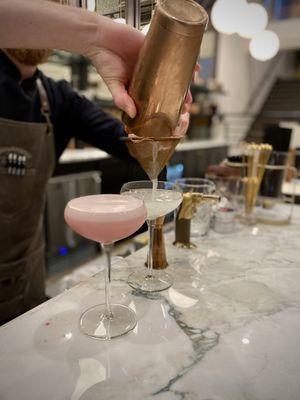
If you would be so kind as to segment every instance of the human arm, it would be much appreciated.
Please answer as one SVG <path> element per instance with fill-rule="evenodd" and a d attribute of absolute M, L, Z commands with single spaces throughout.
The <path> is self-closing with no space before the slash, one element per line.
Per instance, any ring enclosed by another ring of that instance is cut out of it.
<path fill-rule="evenodd" d="M 90 59 L 108 86 L 113 96 L 116 105 L 134 118 L 136 110 L 133 100 L 129 96 L 125 88 L 130 81 L 144 38 L 142 33 L 126 25 L 118 24 L 103 16 L 81 9 L 57 4 L 42 0 L 0 0 L 0 48 L 54 48 L 69 51 L 83 55 Z"/>
<path fill-rule="evenodd" d="M 129 154 L 127 147 L 123 138 L 127 136 L 122 123 L 110 114 L 102 110 L 97 103 L 95 103 L 80 95 L 72 89 L 69 83 L 65 81 L 55 82 L 51 80 L 46 80 L 46 85 L 50 83 L 50 85 L 47 89 L 53 93 L 49 96 L 54 100 L 52 118 L 55 133 L 56 149 L 57 158 L 61 155 L 70 139 L 75 138 L 104 151 L 120 159 L 136 163 L 136 162 Z"/>
<path fill-rule="evenodd" d="M 56 135 L 57 139 L 56 151 L 59 157 L 70 138 L 74 137 L 103 150 L 120 159 L 134 161 L 128 152 L 127 147 L 123 138 L 127 137 L 123 124 L 118 120 L 102 110 L 99 106 L 74 91 L 66 81 L 61 81 L 57 83 L 51 80 L 46 80 L 45 84 L 50 85 L 47 89 L 55 93 L 55 105 L 53 108 L 57 111 L 53 116 L 54 127 L 57 133 Z M 180 136 L 184 136 L 187 130 L 189 122 L 189 114 L 186 112 L 181 115 L 177 128 L 175 130 L 174 135 Z"/>

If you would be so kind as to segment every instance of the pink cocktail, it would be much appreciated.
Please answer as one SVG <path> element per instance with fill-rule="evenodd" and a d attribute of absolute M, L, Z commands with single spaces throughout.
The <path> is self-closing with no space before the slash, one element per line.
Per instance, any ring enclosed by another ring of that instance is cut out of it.
<path fill-rule="evenodd" d="M 80 322 L 81 328 L 85 334 L 92 337 L 102 339 L 110 339 L 124 334 L 133 329 L 136 324 L 136 320 L 135 313 L 129 308 L 125 306 L 117 304 L 110 304 L 111 256 L 111 250 L 114 242 L 120 240 L 129 236 L 140 228 L 145 221 L 147 214 L 145 206 L 142 200 L 130 196 L 112 195 L 94 195 L 73 199 L 67 205 L 65 211 L 65 220 L 71 228 L 83 237 L 99 242 L 107 256 L 108 266 L 106 277 L 105 292 L 106 302 L 88 309 L 82 316 Z"/>
<path fill-rule="evenodd" d="M 110 195 L 94 195 L 74 199 L 69 202 L 65 210 L 65 220 L 71 228 L 83 237 L 96 241 L 102 244 L 109 244 L 127 237 L 139 229 L 145 221 L 146 213 L 143 202 L 137 201 L 130 196 Z"/>

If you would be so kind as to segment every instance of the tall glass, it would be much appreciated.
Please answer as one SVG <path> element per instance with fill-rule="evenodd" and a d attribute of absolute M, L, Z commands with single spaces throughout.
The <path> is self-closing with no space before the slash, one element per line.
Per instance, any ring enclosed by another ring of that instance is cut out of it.
<path fill-rule="evenodd" d="M 207 203 L 204 203 L 197 207 L 197 211 L 191 222 L 191 236 L 197 239 L 198 238 L 206 235 L 210 227 L 211 204 Z M 197 178 L 182 178 L 176 180 L 176 183 L 182 191 L 184 193 L 197 193 L 209 195 L 213 194 L 215 192 L 216 188 L 215 184 L 211 180 L 207 179 Z"/>
<path fill-rule="evenodd" d="M 153 235 L 155 224 L 155 220 L 168 214 L 175 210 L 182 203 L 182 194 L 175 184 L 161 181 L 157 181 L 157 188 L 153 187 L 153 183 L 150 181 L 137 181 L 127 183 L 122 186 L 121 191 L 122 194 L 133 196 L 143 200 L 147 210 L 147 219 L 149 239 L 148 259 L 147 264 L 147 271 L 139 270 L 131 274 L 128 279 L 129 285 L 135 289 L 145 292 L 155 292 L 164 290 L 168 288 L 172 285 L 173 281 L 172 277 L 164 271 L 153 271 L 153 261 L 152 257 L 153 245 Z"/>
<path fill-rule="evenodd" d="M 297 172 L 296 168 L 290 165 L 290 158 L 291 154 L 287 152 L 283 152 L 273 151 L 270 156 L 268 163 L 265 167 L 265 172 L 262 181 L 258 198 L 257 205 L 256 214 L 258 222 L 276 225 L 282 225 L 291 223 L 295 193 L 295 179 L 297 176 Z"/>
<path fill-rule="evenodd" d="M 114 242 L 122 239 L 130 235 L 139 229 L 145 221 L 147 215 L 145 206 L 142 200 L 128 196 L 112 195 L 94 195 L 92 196 L 81 197 L 71 200 L 67 205 L 65 211 L 65 220 L 72 229 L 85 238 L 99 242 L 107 258 L 107 268 L 105 282 L 105 303 L 90 308 L 83 313 L 80 320 L 80 326 L 82 331 L 87 335 L 94 338 L 105 340 L 120 336 L 135 328 L 136 322 L 135 312 L 128 307 L 120 304 L 111 304 L 110 299 L 111 269 L 111 252 Z"/>
<path fill-rule="evenodd" d="M 221 203 L 226 205 L 232 207 L 236 212 L 238 209 L 238 197 L 241 191 L 242 181 L 240 176 L 234 175 L 220 176 L 212 173 L 209 173 L 204 176 L 214 183 L 216 187 L 216 194 L 220 195 L 222 200 Z"/>

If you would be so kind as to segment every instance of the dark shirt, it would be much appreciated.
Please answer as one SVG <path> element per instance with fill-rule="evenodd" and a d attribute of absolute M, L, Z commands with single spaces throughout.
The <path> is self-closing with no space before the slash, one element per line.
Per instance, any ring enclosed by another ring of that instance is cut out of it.
<path fill-rule="evenodd" d="M 69 83 L 63 80 L 57 82 L 47 77 L 38 69 L 32 78 L 24 80 L 20 85 L 20 73 L 16 66 L 9 59 L 4 52 L 0 51 L 0 117 L 17 121 L 32 122 L 45 122 L 40 110 L 41 105 L 36 83 L 37 78 L 41 79 L 47 92 L 51 110 L 51 120 L 54 130 L 56 157 L 57 161 L 71 138 L 76 138 L 103 150 L 121 159 L 128 160 L 130 158 L 126 145 L 118 139 L 125 134 L 122 123 L 117 120 L 90 101 L 73 90 Z"/>

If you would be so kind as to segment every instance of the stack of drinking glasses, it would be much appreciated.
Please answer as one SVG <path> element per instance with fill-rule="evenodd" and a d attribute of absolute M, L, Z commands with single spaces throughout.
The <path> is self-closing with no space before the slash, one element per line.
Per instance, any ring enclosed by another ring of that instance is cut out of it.
<path fill-rule="evenodd" d="M 234 175 L 223 176 L 219 176 L 211 173 L 206 175 L 216 186 L 216 192 L 221 198 L 220 203 L 213 207 L 213 212 L 211 224 L 212 228 L 217 232 L 222 233 L 229 233 L 234 231 L 236 227 L 236 221 L 239 210 L 239 206 L 238 197 L 240 193 L 241 189 L 241 180 L 240 176 Z"/>

